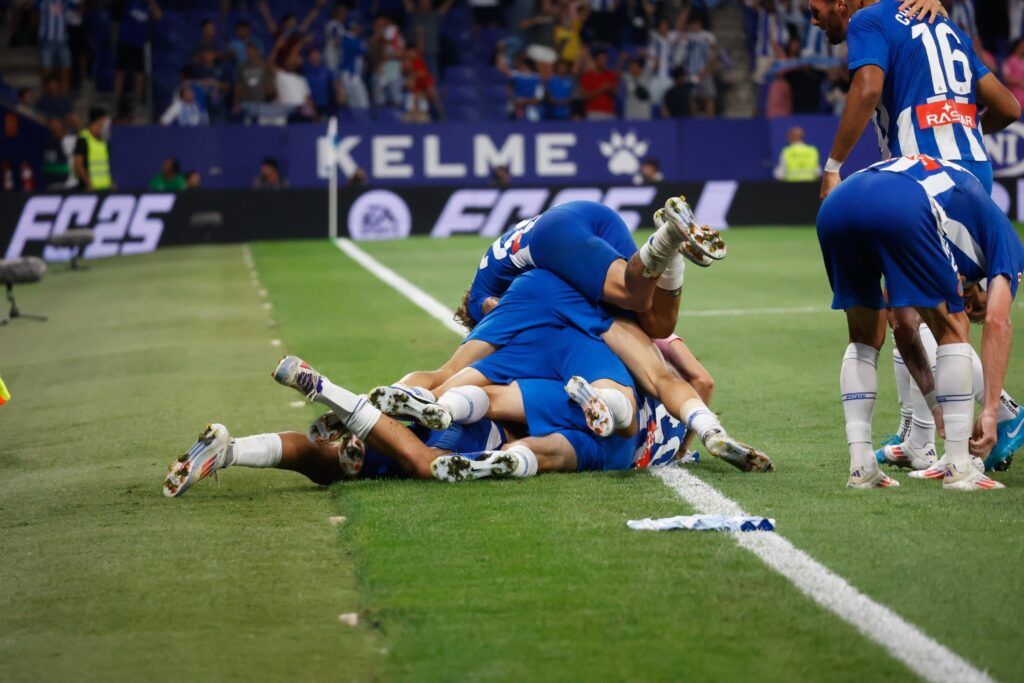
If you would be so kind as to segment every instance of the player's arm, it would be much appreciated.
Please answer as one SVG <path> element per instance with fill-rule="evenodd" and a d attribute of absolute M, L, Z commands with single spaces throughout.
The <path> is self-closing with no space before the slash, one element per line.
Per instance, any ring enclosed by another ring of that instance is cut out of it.
<path fill-rule="evenodd" d="M 994 74 L 988 73 L 977 82 L 977 101 L 984 106 L 985 110 L 981 116 L 980 122 L 983 130 L 987 135 L 1002 130 L 1018 120 L 1021 115 L 1021 106 L 1017 99 L 999 80 Z"/>
<path fill-rule="evenodd" d="M 856 70 L 846 101 L 846 104 L 823 177 L 820 199 L 824 199 L 841 181 L 837 164 L 841 165 L 847 158 L 855 145 L 862 135 L 877 106 L 883 91 L 885 72 L 876 65 L 868 64 Z"/>
<path fill-rule="evenodd" d="M 982 341 L 982 351 L 981 355 L 984 377 L 984 404 L 975 426 L 975 434 L 970 444 L 973 451 L 979 453 L 987 452 L 996 444 L 996 427 L 999 407 L 1012 341 L 1012 327 L 1010 315 L 1013 298 L 1009 281 L 1004 275 L 989 279 L 986 311 Z"/>

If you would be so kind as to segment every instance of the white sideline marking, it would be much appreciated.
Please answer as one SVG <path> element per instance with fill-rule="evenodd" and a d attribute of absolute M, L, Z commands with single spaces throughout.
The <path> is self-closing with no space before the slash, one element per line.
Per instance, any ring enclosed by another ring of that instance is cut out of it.
<path fill-rule="evenodd" d="M 738 532 L 733 535 L 739 545 L 760 558 L 763 562 L 786 578 L 807 596 L 854 627 L 864 636 L 879 645 L 923 679 L 936 682 L 961 681 L 994 681 L 990 676 L 943 646 L 893 611 L 869 598 L 779 534 L 771 532 Z M 681 467 L 657 467 L 651 471 L 699 513 L 747 516 L 737 503 L 726 497 L 713 487 Z"/>
<path fill-rule="evenodd" d="M 340 238 L 335 241 L 337 247 L 378 278 L 407 298 L 454 333 L 463 336 L 468 332 L 453 319 L 453 312 L 433 297 L 375 259 L 364 251 L 348 238 Z"/>
<path fill-rule="evenodd" d="M 776 532 L 740 532 L 733 535 L 740 546 L 750 551 L 822 607 L 837 615 L 870 640 L 878 644 L 923 679 L 937 683 L 957 682 L 988 683 L 994 679 L 940 644 L 890 609 L 874 601 Z M 338 238 L 336 245 L 365 268 L 460 336 L 466 332 L 452 319 L 452 312 L 435 299 L 362 250 L 348 239 Z M 679 467 L 657 467 L 650 471 L 700 513 L 727 515 L 747 515 L 739 505 L 694 475 Z M 804 309 L 780 309 L 790 311 Z"/>
<path fill-rule="evenodd" d="M 715 317 L 757 315 L 773 315 L 804 314 L 828 312 L 832 310 L 823 307 L 805 306 L 803 307 L 785 307 L 750 309 L 728 309 L 696 310 L 692 311 L 680 310 L 679 317 Z"/>

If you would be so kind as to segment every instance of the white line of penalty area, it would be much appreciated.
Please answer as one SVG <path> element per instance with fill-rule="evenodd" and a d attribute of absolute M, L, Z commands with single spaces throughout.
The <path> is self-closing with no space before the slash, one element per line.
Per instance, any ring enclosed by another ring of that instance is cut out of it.
<path fill-rule="evenodd" d="M 993 680 L 988 674 L 943 646 L 890 609 L 872 600 L 776 532 L 738 532 L 733 535 L 738 544 L 755 555 L 815 602 L 851 625 L 865 637 L 879 645 L 923 679 L 935 682 L 988 682 Z M 453 311 L 372 257 L 348 239 L 342 238 L 335 242 L 340 249 L 369 271 L 454 332 L 462 336 L 465 331 L 452 320 Z M 680 467 L 666 466 L 651 469 L 653 475 L 659 478 L 699 513 L 726 515 L 746 515 L 739 505 L 699 478 Z"/>

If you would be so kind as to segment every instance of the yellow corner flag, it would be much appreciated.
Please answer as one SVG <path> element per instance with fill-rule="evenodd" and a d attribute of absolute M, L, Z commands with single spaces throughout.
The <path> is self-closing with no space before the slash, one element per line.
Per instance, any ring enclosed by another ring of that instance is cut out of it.
<path fill-rule="evenodd" d="M 9 401 L 11 397 L 9 392 L 3 382 L 2 378 L 0 378 L 0 405 L 2 405 L 8 401 Z"/>

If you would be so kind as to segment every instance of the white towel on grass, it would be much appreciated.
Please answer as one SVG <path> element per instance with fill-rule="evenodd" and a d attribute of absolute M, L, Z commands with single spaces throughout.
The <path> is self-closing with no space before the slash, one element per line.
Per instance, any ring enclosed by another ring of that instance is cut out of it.
<path fill-rule="evenodd" d="M 647 518 L 640 520 L 628 520 L 627 525 L 630 529 L 639 530 L 661 531 L 679 529 L 695 530 L 740 531 L 775 531 L 775 520 L 770 518 L 751 516 L 732 516 L 697 514 L 698 515 L 678 516 L 657 519 Z"/>

